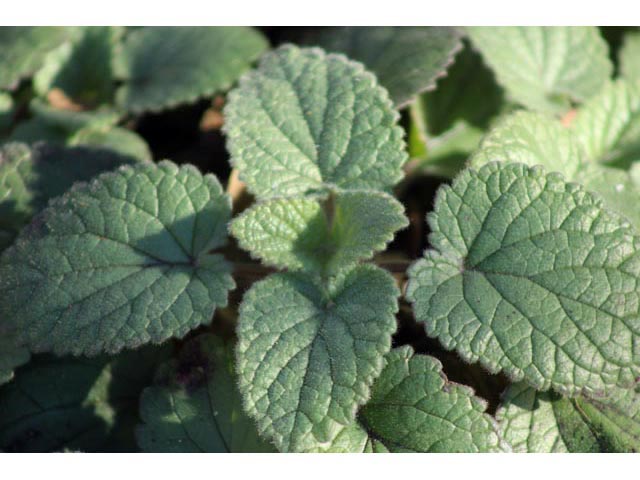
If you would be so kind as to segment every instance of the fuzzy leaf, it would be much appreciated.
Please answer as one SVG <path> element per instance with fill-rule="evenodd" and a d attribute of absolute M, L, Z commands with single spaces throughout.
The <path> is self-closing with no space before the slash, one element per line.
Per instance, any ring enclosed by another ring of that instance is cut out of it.
<path fill-rule="evenodd" d="M 83 27 L 73 42 L 66 43 L 53 52 L 49 54 L 44 65 L 34 77 L 34 85 L 39 94 L 45 96 L 53 89 L 60 89 L 73 103 L 87 107 L 93 107 L 103 104 L 112 102 L 115 88 L 115 81 L 112 67 L 114 51 L 123 33 L 122 27 L 96 26 L 98 27 Z"/>
<path fill-rule="evenodd" d="M 142 422 L 137 431 L 138 443 L 144 452 L 200 452 L 221 453 L 244 452 L 271 452 L 274 448 L 259 438 L 254 423 L 243 413 L 233 363 L 233 346 L 210 334 L 204 334 L 189 342 L 182 350 L 179 358 L 165 366 L 156 385 L 145 389 L 141 398 L 140 413 Z"/>
<path fill-rule="evenodd" d="M 241 79 L 239 87 L 230 93 L 225 111 L 225 129 L 232 162 L 251 191 L 260 198 L 303 194 L 325 189 L 329 184 L 346 189 L 389 189 L 402 178 L 402 166 L 406 159 L 402 129 L 397 125 L 399 117 L 383 88 L 378 85 L 374 76 L 363 69 L 362 65 L 337 54 L 326 54 L 318 48 L 301 49 L 293 46 L 284 46 L 262 58 L 259 68 Z"/>
<path fill-rule="evenodd" d="M 606 86 L 598 95 L 593 98 L 580 109 L 572 127 L 584 148 L 587 156 L 594 161 L 620 168 L 628 168 L 632 162 L 640 160 L 640 87 L 624 81 L 617 81 Z"/>
<path fill-rule="evenodd" d="M 94 354 L 136 347 L 147 342 L 159 343 L 171 337 L 182 337 L 192 329 L 210 322 L 216 307 L 226 305 L 228 291 L 234 284 L 229 272 L 230 268 L 221 255 L 207 252 L 226 243 L 226 225 L 230 215 L 230 202 L 215 177 L 201 174 L 192 166 L 179 167 L 164 160 L 159 165 L 139 164 L 103 174 L 88 184 L 79 184 L 63 196 L 56 199 L 32 221 L 0 259 L 0 317 L 14 326 L 20 338 L 32 351 L 51 351 L 55 353 Z"/>
<path fill-rule="evenodd" d="M 376 267 L 367 264 L 330 280 L 329 285 L 320 285 L 305 276 L 293 274 L 275 274 L 255 284 L 245 295 L 241 308 L 238 328 L 237 369 L 240 375 L 240 388 L 247 413 L 257 421 L 259 433 L 273 440 L 279 451 L 310 451 L 331 444 L 337 434 L 354 420 L 357 408 L 368 399 L 371 385 L 383 368 L 383 355 L 391 348 L 391 335 L 397 329 L 394 314 L 398 308 L 397 299 L 399 292 L 392 276 Z"/>
<path fill-rule="evenodd" d="M 473 44 L 482 54 L 486 62 L 494 71 L 499 82 L 514 101 L 530 109 L 559 114 L 569 110 L 572 102 L 583 102 L 598 92 L 610 78 L 613 68 L 608 56 L 608 47 L 596 27 L 528 27 L 467 27 L 466 30 Z"/>
<path fill-rule="evenodd" d="M 620 50 L 619 55 L 620 72 L 622 77 L 632 82 L 640 82 L 640 31 L 636 31 L 627 33 L 624 38 L 623 44 Z"/>
<path fill-rule="evenodd" d="M 640 190 L 633 181 L 629 172 L 597 163 L 597 159 L 589 159 L 585 153 L 586 147 L 579 141 L 588 139 L 578 137 L 572 130 L 564 126 L 552 116 L 531 112 L 520 111 L 503 118 L 483 140 L 480 147 L 470 160 L 471 166 L 480 166 L 494 161 L 517 162 L 531 166 L 542 165 L 548 171 L 556 171 L 562 173 L 567 180 L 579 182 L 587 188 L 601 195 L 609 207 L 629 219 L 636 227 L 640 229 L 640 210 L 636 207 L 640 201 Z"/>
<path fill-rule="evenodd" d="M 604 400 L 596 400 L 579 397 L 574 399 L 564 398 L 554 392 L 539 392 L 522 383 L 510 386 L 496 415 L 506 440 L 510 442 L 516 452 L 540 453 L 553 452 L 637 452 L 640 448 L 640 395 L 632 389 L 616 392 L 614 397 Z"/>
<path fill-rule="evenodd" d="M 629 223 L 603 207 L 603 202 L 575 183 L 566 183 L 557 173 L 546 174 L 542 168 L 497 162 L 486 165 L 478 170 L 469 169 L 438 193 L 434 211 L 428 217 L 432 249 L 410 269 L 407 297 L 413 304 L 416 319 L 424 323 L 428 334 L 439 339 L 447 349 L 455 349 L 466 361 L 479 361 L 492 372 L 503 371 L 516 381 L 524 380 L 541 391 L 551 387 L 565 394 L 583 393 L 596 395 L 615 387 L 630 387 L 640 372 L 640 254 L 640 239 L 633 236 Z"/>
<path fill-rule="evenodd" d="M 411 102 L 419 93 L 434 89 L 437 78 L 445 75 L 448 66 L 452 63 L 454 55 L 461 47 L 460 36 L 456 29 L 449 27 L 334 27 L 320 29 L 305 38 L 305 44 L 319 46 L 330 52 L 342 53 L 350 58 L 361 62 L 376 75 L 381 85 L 386 88 L 397 107 L 401 108 Z"/>
<path fill-rule="evenodd" d="M 125 84 L 117 92 L 117 103 L 128 111 L 135 113 L 168 109 L 183 103 L 192 103 L 201 98 L 228 89 L 250 66 L 268 46 L 266 39 L 256 30 L 246 27 L 143 27 L 135 30 L 128 34 L 116 59 L 116 71 Z"/>
<path fill-rule="evenodd" d="M 19 346 L 15 340 L 15 336 L 10 334 L 2 333 L 0 336 L 0 385 L 10 381 L 13 377 L 13 370 L 18 367 L 28 362 L 30 357 L 28 350 L 23 347 Z"/>
<path fill-rule="evenodd" d="M 342 432 L 328 451 L 349 452 L 443 452 L 447 453 L 466 452 L 492 452 L 508 450 L 508 446 L 499 436 L 496 422 L 485 412 L 486 403 L 475 395 L 470 388 L 449 381 L 442 371 L 442 364 L 432 356 L 415 355 L 410 347 L 402 347 L 393 350 L 386 356 L 384 369 L 374 384 L 371 397 L 358 413 L 358 420 Z"/>
<path fill-rule="evenodd" d="M 282 268 L 324 273 L 333 273 L 349 268 L 360 260 L 370 258 L 375 252 L 383 249 L 393 239 L 395 231 L 408 225 L 402 204 L 386 193 L 371 191 L 346 191 L 322 198 L 295 197 L 270 200 L 257 204 L 245 212 L 232 223 L 231 230 L 242 248 L 247 250 L 267 264 Z"/>
<path fill-rule="evenodd" d="M 18 143 L 10 143 L 0 148 L 0 250 L 9 245 L 22 227 L 29 222 L 32 216 L 43 208 L 51 198 L 61 195 L 71 187 L 74 182 L 89 180 L 100 173 L 114 169 L 122 165 L 136 162 L 130 158 L 121 156 L 113 152 L 98 149 L 80 148 L 66 148 L 40 144 L 31 147 Z"/>
<path fill-rule="evenodd" d="M 67 450 L 78 450 L 86 452 L 119 452 L 136 450 L 134 432 L 137 415 L 138 398 L 143 389 L 152 379 L 157 363 L 165 360 L 170 352 L 170 348 L 146 347 L 135 351 L 125 352 L 115 357 L 80 358 L 44 356 L 37 357 L 27 366 L 20 369 L 14 380 L 0 389 L 0 450 L 11 452 L 45 452 Z"/>
<path fill-rule="evenodd" d="M 570 180 L 575 179 L 579 171 L 583 168 L 584 158 L 580 145 L 573 135 L 571 131 L 554 118 L 550 116 L 533 112 L 519 111 L 503 118 L 489 133 L 482 141 L 480 147 L 470 160 L 470 165 L 479 166 L 496 161 L 522 163 L 530 166 L 541 165 L 549 172 L 557 171 Z"/>
<path fill-rule="evenodd" d="M 11 27 L 3 26 L 0 30 L 0 88 L 15 88 L 20 80 L 34 73 L 43 63 L 46 55 L 67 39 L 68 31 L 63 27 Z"/>

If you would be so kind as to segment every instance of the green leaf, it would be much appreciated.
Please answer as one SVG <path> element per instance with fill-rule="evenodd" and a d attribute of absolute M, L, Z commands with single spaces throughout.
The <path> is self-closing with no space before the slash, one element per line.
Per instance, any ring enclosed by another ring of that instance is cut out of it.
<path fill-rule="evenodd" d="M 603 207 L 602 201 L 577 184 L 567 183 L 557 173 L 546 174 L 542 168 L 498 162 L 486 165 L 478 170 L 468 169 L 449 186 L 441 187 L 433 211 L 429 216 L 431 250 L 410 268 L 407 297 L 413 304 L 416 320 L 424 322 L 428 334 L 439 339 L 446 349 L 455 349 L 467 362 L 479 361 L 491 372 L 503 371 L 515 381 L 524 380 L 541 391 L 551 387 L 564 394 L 600 394 L 616 387 L 630 387 L 640 372 L 640 318 L 639 311 L 640 239 L 633 236 L 629 223 Z"/>
<path fill-rule="evenodd" d="M 564 398 L 553 392 L 539 392 L 521 383 L 510 387 L 503 398 L 503 402 L 496 415 L 505 439 L 510 442 L 516 452 L 544 453 L 549 452 L 637 452 L 640 448 L 640 394 L 633 389 L 618 391 L 612 398 L 597 400 L 580 397 L 574 399 Z"/>
<path fill-rule="evenodd" d="M 118 119 L 118 114 L 108 108 L 102 108 L 91 111 L 72 111 L 55 109 L 35 99 L 30 106 L 33 115 L 31 119 L 18 124 L 10 136 L 10 140 L 28 143 L 32 143 L 44 141 L 58 145 L 75 146 L 81 145 L 109 149 L 126 156 L 145 161 L 150 160 L 152 156 L 148 146 L 143 138 L 133 131 L 116 126 Z"/>
<path fill-rule="evenodd" d="M 13 370 L 29 361 L 30 357 L 29 351 L 17 343 L 13 334 L 0 333 L 0 385 L 10 381 L 14 375 Z"/>
<path fill-rule="evenodd" d="M 396 329 L 394 313 L 398 310 L 397 298 L 400 292 L 390 274 L 374 266 L 364 265 L 329 280 L 327 284 L 320 284 L 301 274 L 275 274 L 257 283 L 247 292 L 241 305 L 238 328 L 237 367 L 240 376 L 239 383 L 246 412 L 257 421 L 259 433 L 273 440 L 279 451 L 310 451 L 331 444 L 337 434 L 354 420 L 357 408 L 369 398 L 371 384 L 383 368 L 383 355 L 391 348 L 391 336 Z"/>
<path fill-rule="evenodd" d="M 37 357 L 28 365 L 19 370 L 14 380 L 0 389 L 0 450 L 11 452 L 45 452 L 67 450 L 78 450 L 88 452 L 119 452 L 136 450 L 134 431 L 137 420 L 138 399 L 144 387 L 149 384 L 158 363 L 164 361 L 170 352 L 169 348 L 146 347 L 135 351 L 125 352 L 115 357 L 80 358 L 44 356 Z"/>
<path fill-rule="evenodd" d="M 364 69 L 362 65 L 337 54 L 326 54 L 318 48 L 302 49 L 289 45 L 264 55 L 258 69 L 243 77 L 238 88 L 230 92 L 225 112 L 225 129 L 232 163 L 251 192 L 260 198 L 303 194 L 325 189 L 329 185 L 347 189 L 389 189 L 403 177 L 402 166 L 407 159 L 402 130 L 397 124 L 399 118 L 385 90 L 377 84 L 375 77 Z"/>
<path fill-rule="evenodd" d="M 4 92 L 0 92 L 0 132 L 9 128 L 13 122 L 14 110 L 14 103 L 12 98 L 9 94 Z"/>
<path fill-rule="evenodd" d="M 125 164 L 134 163 L 133 159 L 119 155 L 110 151 L 80 147 L 74 148 L 66 148 L 43 144 L 38 144 L 31 147 L 18 143 L 10 143 L 0 148 L 0 251 L 10 244 L 21 228 L 30 221 L 33 215 L 43 209 L 51 198 L 61 195 L 71 187 L 74 182 L 87 181 L 100 173 L 111 170 Z"/>
<path fill-rule="evenodd" d="M 501 405 L 496 413 L 496 418 L 500 424 L 502 433 L 505 439 L 517 453 L 562 453 L 570 452 L 563 436 L 564 431 L 559 427 L 558 414 L 570 414 L 564 416 L 578 426 L 581 422 L 565 408 L 563 413 L 562 404 L 570 404 L 570 400 L 564 398 L 554 392 L 539 392 L 522 382 L 510 386 L 504 394 Z M 593 438 L 589 435 L 580 435 L 580 442 L 588 443 Z"/>
<path fill-rule="evenodd" d="M 485 66 L 480 56 L 466 44 L 464 50 L 455 56 L 455 61 L 445 77 L 438 80 L 436 91 L 421 95 L 411 107 L 410 114 L 410 156 L 417 159 L 418 168 L 426 173 L 438 175 L 452 178 L 462 170 L 472 152 L 476 150 L 489 124 L 504 108 L 503 92 L 496 82 L 492 71 Z"/>
<path fill-rule="evenodd" d="M 98 27 L 82 27 L 75 41 L 63 44 L 60 48 L 49 54 L 44 65 L 34 77 L 34 85 L 37 92 L 41 95 L 45 96 L 54 88 L 60 89 L 67 97 L 76 104 L 92 108 L 99 105 L 112 102 L 115 89 L 115 81 L 112 69 L 114 51 L 123 33 L 122 27 L 97 26 Z"/>
<path fill-rule="evenodd" d="M 632 82 L 640 82 L 640 31 L 634 31 L 626 34 L 624 38 L 623 44 L 619 52 L 619 57 L 620 73 L 622 77 Z"/>
<path fill-rule="evenodd" d="M 579 110 L 572 128 L 583 146 L 586 154 L 593 161 L 620 168 L 628 168 L 632 162 L 640 160 L 640 87 L 624 81 L 616 81 L 608 85 L 596 96 L 587 103 Z"/>
<path fill-rule="evenodd" d="M 504 103 L 504 94 L 502 89 L 496 82 L 494 74 L 484 63 L 481 56 L 466 44 L 464 49 L 456 55 L 455 60 L 445 77 L 438 80 L 436 90 L 423 95 L 425 122 L 429 132 L 433 136 L 441 135 L 459 123 L 463 123 L 481 129 L 487 129 L 492 118 L 500 113 Z"/>
<path fill-rule="evenodd" d="M 466 30 L 473 44 L 482 54 L 488 65 L 494 70 L 497 79 L 512 100 L 528 108 L 554 114 L 561 114 L 567 111 L 574 102 L 583 102 L 595 94 L 604 86 L 611 76 L 613 68 L 608 56 L 608 46 L 600 35 L 597 27 L 467 27 Z"/>
<path fill-rule="evenodd" d="M 215 453 L 248 452 L 271 452 L 274 448 L 259 438 L 254 423 L 243 413 L 233 363 L 233 345 L 209 334 L 204 334 L 190 341 L 182 350 L 178 359 L 166 364 L 159 374 L 160 378 L 156 385 L 145 389 L 141 397 L 140 412 L 142 422 L 137 431 L 138 444 L 144 452 L 206 452 Z"/>
<path fill-rule="evenodd" d="M 203 97 L 227 90 L 250 66 L 268 46 L 266 39 L 256 30 L 246 27 L 144 27 L 132 31 L 126 37 L 123 45 L 116 57 L 116 71 L 125 84 L 117 91 L 117 101 L 120 106 L 130 112 L 158 111 L 174 107 L 182 103 L 191 103 Z"/>
<path fill-rule="evenodd" d="M 470 160 L 470 166 L 480 166 L 494 161 L 515 162 L 523 163 L 530 166 L 541 165 L 548 171 L 556 171 L 562 173 L 567 180 L 579 182 L 588 189 L 600 194 L 604 199 L 608 207 L 623 215 L 633 223 L 636 227 L 640 229 L 640 210 L 636 207 L 640 199 L 640 190 L 633 182 L 629 172 L 597 163 L 595 159 L 589 159 L 584 152 L 584 148 L 579 139 L 572 130 L 564 126 L 556 119 L 551 116 L 537 113 L 520 111 L 503 118 L 483 140 L 480 147 Z"/>
<path fill-rule="evenodd" d="M 73 146 L 87 146 L 110 150 L 124 156 L 143 161 L 148 161 L 152 160 L 152 155 L 148 145 L 144 139 L 133 131 L 118 127 L 96 127 L 90 126 L 77 131 L 67 139 L 67 144 Z"/>
<path fill-rule="evenodd" d="M 386 193 L 371 191 L 346 191 L 315 198 L 301 197 L 272 199 L 255 205 L 233 221 L 230 232 L 238 239 L 240 246 L 267 264 L 282 268 L 332 274 L 351 267 L 360 260 L 371 258 L 376 251 L 382 250 L 393 239 L 395 231 L 408 225 L 402 204 Z"/>
<path fill-rule="evenodd" d="M 357 422 L 346 428 L 328 450 L 342 452 L 443 452 L 447 453 L 466 452 L 491 452 L 504 451 L 510 449 L 499 436 L 496 422 L 485 412 L 486 403 L 475 395 L 470 388 L 449 381 L 442 371 L 442 365 L 435 357 L 414 354 L 410 346 L 393 349 L 386 357 L 384 369 L 373 385 L 371 397 L 358 413 Z"/>
<path fill-rule="evenodd" d="M 451 27 L 334 27 L 320 29 L 304 38 L 306 44 L 319 46 L 330 52 L 344 53 L 347 57 L 363 63 L 376 75 L 381 85 L 386 88 L 397 107 L 401 108 L 411 102 L 418 94 L 435 88 L 436 79 L 444 75 L 454 56 L 461 47 L 460 36 L 457 30 Z"/>
<path fill-rule="evenodd" d="M 535 112 L 519 111 L 502 118 L 482 141 L 479 148 L 469 161 L 471 166 L 480 166 L 496 161 L 523 163 L 529 166 L 542 165 L 548 172 L 557 171 L 570 180 L 575 179 L 579 171 L 584 168 L 584 155 L 578 142 L 569 129 L 565 127 L 553 117 Z"/>
<path fill-rule="evenodd" d="M 69 32 L 63 27 L 5 27 L 0 28 L 0 88 L 15 88 L 20 80 L 34 73 L 43 63 L 46 55 L 67 39 Z"/>
<path fill-rule="evenodd" d="M 581 183 L 588 189 L 600 194 L 604 200 L 607 207 L 617 212 L 622 215 L 634 225 L 637 231 L 640 231 L 640 210 L 638 206 L 640 203 L 640 186 L 635 183 L 629 171 L 619 169 L 596 164 L 588 163 L 584 167 L 575 177 L 575 181 Z"/>
<path fill-rule="evenodd" d="M 113 353 L 125 348 L 133 348 L 148 342 L 159 343 L 171 337 L 182 337 L 192 329 L 210 322 L 216 307 L 226 306 L 228 290 L 234 286 L 229 266 L 220 255 L 208 252 L 225 244 L 231 203 L 214 175 L 202 175 L 192 166 L 178 167 L 167 160 L 157 165 L 138 164 L 100 175 L 90 183 L 79 184 L 63 196 L 56 199 L 32 221 L 0 259 L 0 317 L 13 325 L 20 338 L 33 351 L 81 354 Z"/>

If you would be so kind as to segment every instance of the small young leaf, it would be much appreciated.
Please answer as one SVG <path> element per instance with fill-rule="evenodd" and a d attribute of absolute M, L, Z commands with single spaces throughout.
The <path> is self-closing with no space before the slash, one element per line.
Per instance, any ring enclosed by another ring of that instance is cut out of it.
<path fill-rule="evenodd" d="M 138 399 L 144 387 L 149 384 L 158 363 L 164 361 L 171 352 L 170 348 L 146 347 L 138 350 L 125 352 L 115 357 L 79 358 L 44 356 L 37 357 L 28 365 L 19 370 L 14 380 L 0 389 L 0 450 L 10 452 L 46 452 L 66 450 L 78 450 L 88 452 L 113 452 L 136 451 L 134 432 L 137 416 Z"/>
<path fill-rule="evenodd" d="M 159 384 L 145 389 L 141 398 L 140 413 L 143 424 L 138 427 L 137 434 L 138 443 L 144 452 L 208 452 L 212 453 L 251 452 L 271 452 L 274 448 L 258 437 L 255 424 L 243 413 L 233 365 L 233 346 L 208 333 L 190 341 L 182 350 L 178 359 L 164 366 L 161 372 Z"/>
<path fill-rule="evenodd" d="M 389 189 L 402 178 L 402 166 L 407 159 L 402 130 L 397 124 L 399 118 L 385 90 L 377 84 L 375 77 L 364 69 L 362 65 L 337 54 L 326 54 L 318 48 L 302 49 L 287 45 L 263 56 L 259 68 L 241 79 L 239 87 L 231 92 L 225 109 L 227 141 L 232 163 L 251 192 L 262 198 L 303 194 L 325 189 L 329 185 L 350 189 Z"/>
<path fill-rule="evenodd" d="M 542 168 L 498 162 L 465 171 L 449 186 L 440 189 L 434 211 L 428 217 L 432 249 L 410 269 L 407 297 L 413 304 L 416 319 L 424 323 L 428 334 L 439 339 L 447 349 L 455 348 L 466 361 L 479 361 L 492 372 L 503 371 L 517 381 L 524 380 L 541 391 L 551 387 L 565 394 L 597 394 L 615 387 L 630 387 L 640 372 L 640 273 L 639 238 L 634 237 L 628 223 L 603 207 L 603 202 L 576 184 L 566 183 L 557 173 L 545 174 Z"/>
<path fill-rule="evenodd" d="M 0 148 L 0 251 L 10 244 L 21 228 L 30 220 L 32 216 L 43 208 L 51 198 L 61 195 L 71 187 L 74 182 L 89 180 L 100 173 L 115 169 L 119 166 L 136 162 L 132 158 L 121 156 L 113 152 L 98 149 L 80 148 L 66 148 L 43 144 L 37 144 L 31 147 L 18 143 L 10 143 Z"/>
<path fill-rule="evenodd" d="M 114 50 L 124 30 L 120 27 L 96 26 L 82 28 L 74 41 L 64 44 L 60 48 L 49 54 L 44 65 L 34 77 L 34 86 L 40 95 L 45 96 L 50 93 L 52 89 L 60 89 L 69 100 L 78 105 L 86 107 L 94 107 L 107 103 L 112 103 L 115 87 L 115 81 L 112 67 Z"/>
<path fill-rule="evenodd" d="M 139 164 L 103 174 L 88 184 L 79 184 L 63 196 L 56 199 L 32 221 L 0 259 L 0 317 L 14 327 L 22 341 L 33 351 L 51 351 L 55 353 L 94 354 L 136 347 L 147 342 L 159 343 L 171 337 L 182 337 L 193 328 L 210 322 L 216 307 L 226 305 L 228 290 L 234 286 L 229 266 L 220 255 L 207 252 L 226 243 L 226 225 L 230 215 L 230 202 L 215 177 L 201 174 L 192 166 L 179 167 L 164 160 L 159 165 Z"/>
<path fill-rule="evenodd" d="M 437 78 L 444 75 L 455 54 L 461 47 L 460 36 L 456 29 L 449 27 L 332 27 L 319 30 L 305 38 L 305 44 L 319 46 L 330 52 L 343 53 L 348 57 L 361 62 L 376 75 L 381 85 L 386 88 L 397 107 L 401 108 L 411 102 L 419 93 L 434 89 Z"/>
<path fill-rule="evenodd" d="M 0 333 L 0 385 L 10 381 L 13 377 L 13 370 L 18 367 L 28 362 L 30 357 L 28 350 L 23 347 L 19 346 L 15 339 L 14 335 L 4 333 Z"/>
<path fill-rule="evenodd" d="M 574 399 L 564 398 L 553 392 L 539 392 L 523 383 L 510 386 L 496 415 L 505 438 L 517 452 L 543 453 L 553 452 L 636 452 L 640 447 L 640 395 L 634 389 L 618 391 L 613 398 L 601 401 L 579 397 Z"/>
<path fill-rule="evenodd" d="M 407 226 L 407 220 L 403 213 L 404 208 L 396 199 L 382 192 L 368 191 L 347 191 L 316 198 L 298 197 L 272 199 L 255 205 L 233 221 L 231 230 L 242 248 L 249 251 L 267 264 L 282 268 L 332 274 L 350 267 L 360 260 L 369 258 L 392 240 L 395 232 L 399 229 Z"/>
<path fill-rule="evenodd" d="M 631 82 L 640 82 L 640 31 L 626 33 L 624 41 L 619 53 L 619 60 L 621 76 Z"/>
<path fill-rule="evenodd" d="M 191 103 L 202 97 L 228 89 L 250 66 L 268 46 L 266 39 L 256 30 L 246 27 L 147 27 L 137 29 L 128 34 L 121 49 L 116 57 L 116 71 L 125 84 L 117 91 L 117 102 L 122 108 L 134 113 L 172 108 L 182 103 Z"/>
<path fill-rule="evenodd" d="M 579 110 L 572 128 L 583 146 L 588 157 L 594 161 L 621 168 L 628 168 L 632 162 L 640 160 L 640 87 L 626 81 L 616 81 L 608 85 L 596 96 L 587 103 Z"/>
<path fill-rule="evenodd" d="M 392 351 L 386 356 L 384 369 L 374 384 L 371 397 L 358 413 L 359 429 L 365 434 L 360 437 L 366 439 L 366 443 L 359 445 L 359 451 L 386 452 L 495 452 L 509 449 L 498 434 L 496 422 L 485 411 L 486 403 L 475 395 L 471 389 L 448 381 L 438 360 L 431 356 L 415 355 L 410 347 L 402 347 Z"/>
<path fill-rule="evenodd" d="M 572 102 L 583 102 L 599 91 L 610 78 L 613 68 L 608 56 L 608 47 L 596 27 L 467 27 L 467 32 L 473 44 L 482 54 L 486 62 L 494 71 L 499 82 L 513 100 L 528 108 L 549 113 L 562 114 L 570 108 Z"/>
<path fill-rule="evenodd" d="M 0 88 L 15 88 L 20 80 L 34 73 L 43 63 L 46 55 L 66 40 L 69 33 L 64 27 L 5 27 L 0 28 Z"/>
<path fill-rule="evenodd" d="M 255 284 L 245 295 L 240 311 L 238 330 L 237 363 L 245 409 L 258 423 L 258 432 L 273 440 L 279 451 L 304 451 L 315 450 L 332 442 L 341 429 L 353 422 L 358 407 L 368 399 L 371 385 L 383 368 L 383 355 L 391 348 L 391 335 L 397 329 L 394 314 L 398 308 L 397 299 L 399 292 L 392 276 L 377 267 L 364 265 L 330 280 L 328 285 L 320 285 L 301 274 L 275 274 Z"/>

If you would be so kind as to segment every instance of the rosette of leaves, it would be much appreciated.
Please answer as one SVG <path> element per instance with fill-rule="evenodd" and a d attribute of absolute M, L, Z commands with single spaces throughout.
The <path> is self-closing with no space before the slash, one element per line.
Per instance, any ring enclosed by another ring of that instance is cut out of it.
<path fill-rule="evenodd" d="M 491 450 L 500 443 L 495 427 L 469 393 L 460 389 L 460 417 L 451 411 L 451 424 L 435 404 L 454 392 L 446 388 L 434 358 L 412 359 L 408 350 L 389 354 L 390 372 L 385 375 L 385 357 L 390 351 L 399 291 L 392 276 L 374 265 L 359 264 L 384 247 L 407 222 L 400 204 L 385 192 L 399 180 L 406 157 L 397 115 L 386 91 L 362 65 L 337 54 L 328 54 L 319 49 L 285 46 L 264 56 L 257 70 L 246 75 L 228 98 L 225 127 L 233 164 L 259 201 L 233 221 L 230 228 L 240 245 L 268 265 L 289 269 L 254 284 L 245 294 L 240 309 L 236 355 L 239 384 L 246 413 L 257 422 L 258 431 L 281 451 L 434 451 L 447 445 L 458 451 Z M 395 433 L 385 423 L 383 409 L 394 394 L 407 400 L 407 414 L 420 419 L 419 433 L 405 442 L 402 428 L 415 428 L 399 418 Z M 393 378 L 408 364 L 406 389 L 397 392 Z M 435 411 L 418 403 L 426 396 L 432 400 Z M 442 421 L 453 429 L 441 429 Z M 367 428 L 358 420 L 363 415 Z"/>

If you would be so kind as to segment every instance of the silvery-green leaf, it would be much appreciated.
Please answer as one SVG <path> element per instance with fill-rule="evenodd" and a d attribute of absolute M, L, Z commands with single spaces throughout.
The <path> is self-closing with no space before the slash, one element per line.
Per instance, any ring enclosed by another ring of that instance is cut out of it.
<path fill-rule="evenodd" d="M 383 367 L 383 356 L 391 348 L 391 335 L 396 329 L 395 313 L 398 308 L 397 299 L 399 291 L 392 276 L 378 267 L 363 265 L 322 283 L 302 274 L 274 274 L 253 285 L 245 295 L 240 308 L 236 357 L 240 391 L 243 396 L 245 410 L 257 423 L 258 431 L 281 451 L 314 451 L 330 445 L 341 430 L 354 421 L 357 409 L 369 399 L 371 386 Z"/>
<path fill-rule="evenodd" d="M 256 204 L 233 221 L 231 231 L 238 240 L 241 247 L 268 264 L 283 268 L 330 274 L 352 267 L 354 263 L 371 257 L 375 252 L 383 249 L 393 238 L 396 231 L 408 225 L 402 204 L 389 195 L 382 192 L 370 191 L 347 191 L 334 193 L 327 197 L 294 197 L 273 199 Z"/>
<path fill-rule="evenodd" d="M 560 175 L 520 164 L 498 162 L 485 165 L 478 170 L 468 169 L 438 192 L 434 210 L 427 218 L 432 231 L 429 237 L 432 248 L 410 268 L 407 297 L 413 304 L 416 319 L 424 323 L 428 334 L 439 339 L 444 347 L 456 350 L 466 361 L 479 362 L 491 372 L 502 371 L 517 381 L 524 380 L 542 391 L 551 387 L 563 393 L 598 395 L 613 389 L 631 387 L 640 372 L 640 238 L 634 236 L 629 223 L 606 208 L 601 200 L 577 184 L 565 182 Z"/>
<path fill-rule="evenodd" d="M 51 201 L 0 257 L 0 318 L 15 330 L 20 340 L 33 351 L 80 354 L 114 353 L 124 348 L 134 348 L 149 342 L 158 343 L 172 337 L 182 337 L 198 326 L 210 323 L 216 308 L 227 305 L 227 291 L 234 286 L 229 266 L 221 255 L 208 252 L 225 244 L 227 224 L 230 216 L 230 201 L 213 175 L 202 175 L 195 167 L 187 165 L 179 167 L 167 160 L 156 165 L 140 163 L 102 174 L 89 183 L 78 184 L 64 195 Z"/>
<path fill-rule="evenodd" d="M 583 102 L 598 92 L 610 79 L 613 68 L 608 56 L 608 47 L 596 27 L 527 27 L 467 27 L 466 30 L 474 47 L 480 51 L 488 65 L 494 70 L 497 80 L 504 88 L 511 99 L 528 108 L 554 114 L 562 114 L 568 110 L 573 102 Z"/>
<path fill-rule="evenodd" d="M 338 54 L 327 54 L 316 48 L 303 49 L 287 45 L 263 56 L 258 69 L 243 77 L 239 86 L 230 93 L 225 111 L 225 129 L 232 165 L 238 169 L 249 190 L 260 198 L 304 194 L 325 189 L 329 185 L 347 189 L 377 189 L 388 190 L 403 177 L 402 166 L 407 158 L 402 130 L 398 125 L 399 116 L 385 90 L 378 85 L 375 77 L 364 69 L 363 65 Z"/>

